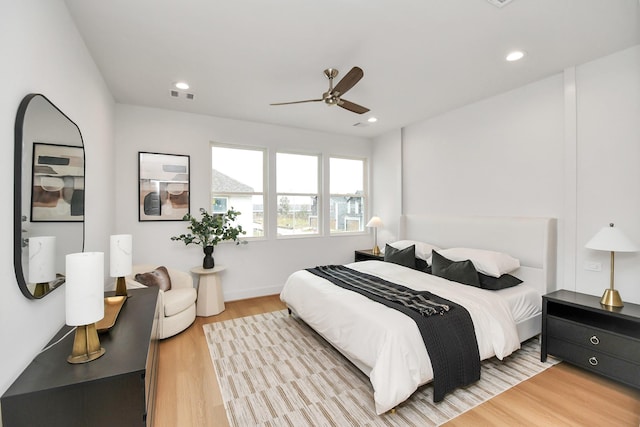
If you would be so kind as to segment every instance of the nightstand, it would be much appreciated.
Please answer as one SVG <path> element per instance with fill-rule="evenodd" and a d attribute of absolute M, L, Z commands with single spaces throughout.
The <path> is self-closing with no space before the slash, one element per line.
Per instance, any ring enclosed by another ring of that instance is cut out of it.
<path fill-rule="evenodd" d="M 354 256 L 354 260 L 355 262 L 371 260 L 375 260 L 384 261 L 384 256 L 383 254 L 375 255 L 373 254 L 371 249 L 367 250 L 356 250 Z"/>
<path fill-rule="evenodd" d="M 546 361 L 547 355 L 553 355 L 582 368 L 633 387 L 640 388 L 640 305 L 625 302 L 624 307 L 610 309 L 600 304 L 600 297 L 592 296 L 565 290 L 560 290 L 543 296 L 543 304 L 541 361 Z"/>

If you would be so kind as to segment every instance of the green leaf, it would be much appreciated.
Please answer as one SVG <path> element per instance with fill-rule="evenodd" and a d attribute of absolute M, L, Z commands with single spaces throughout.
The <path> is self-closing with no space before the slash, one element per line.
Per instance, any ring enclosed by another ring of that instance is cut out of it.
<path fill-rule="evenodd" d="M 232 206 L 226 213 L 212 215 L 203 208 L 199 208 L 202 218 L 198 220 L 190 214 L 186 214 L 182 219 L 189 222 L 187 228 L 191 232 L 186 234 L 182 234 L 178 236 L 172 236 L 171 240 L 184 242 L 185 245 L 194 244 L 200 245 L 203 247 L 216 245 L 221 241 L 234 241 L 239 244 L 239 236 L 246 234 L 241 225 L 235 226 L 231 225 L 241 213 L 234 210 Z"/>

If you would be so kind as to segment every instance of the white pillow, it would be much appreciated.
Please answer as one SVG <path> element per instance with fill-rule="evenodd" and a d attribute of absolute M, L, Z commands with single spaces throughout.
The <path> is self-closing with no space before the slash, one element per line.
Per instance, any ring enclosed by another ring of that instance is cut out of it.
<path fill-rule="evenodd" d="M 513 271 L 519 268 L 520 264 L 519 260 L 514 258 L 507 254 L 493 251 L 468 248 L 452 248 L 443 250 L 437 250 L 437 252 L 446 258 L 453 261 L 458 261 L 471 260 L 477 271 L 496 278 L 502 275 Z M 431 259 L 429 259 L 427 264 L 431 265 Z"/>
<path fill-rule="evenodd" d="M 416 258 L 420 258 L 426 261 L 430 257 L 433 249 L 440 252 L 440 248 L 436 246 L 426 243 L 418 241 L 408 240 L 403 240 L 389 243 L 389 245 L 397 249 L 401 250 L 406 248 L 412 245 L 415 245 L 415 254 Z M 384 250 L 381 252 L 384 253 Z"/>

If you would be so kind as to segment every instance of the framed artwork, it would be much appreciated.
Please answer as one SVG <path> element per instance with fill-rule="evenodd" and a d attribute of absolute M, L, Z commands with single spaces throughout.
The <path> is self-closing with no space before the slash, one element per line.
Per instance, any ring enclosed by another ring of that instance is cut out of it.
<path fill-rule="evenodd" d="M 176 221 L 181 220 L 185 214 L 190 213 L 190 157 L 186 155 L 179 155 L 144 152 L 139 152 L 139 221 Z"/>
<path fill-rule="evenodd" d="M 84 150 L 82 146 L 61 145 L 35 142 L 33 146 L 32 167 L 31 204 L 31 222 L 84 222 Z"/>

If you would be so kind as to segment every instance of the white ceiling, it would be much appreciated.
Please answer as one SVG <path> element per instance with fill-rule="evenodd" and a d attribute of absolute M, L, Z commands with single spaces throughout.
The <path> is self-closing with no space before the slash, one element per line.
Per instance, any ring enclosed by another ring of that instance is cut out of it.
<path fill-rule="evenodd" d="M 554 74 L 562 70 L 640 43 L 640 6 L 638 0 L 515 0 L 500 9 L 482 0 L 65 0 L 87 45 L 117 102 L 344 134 L 371 137 Z M 328 107 L 321 102 L 271 107 L 269 103 L 319 98 L 329 85 L 322 71 L 330 66 L 340 71 L 337 81 L 356 65 L 364 69 L 364 77 L 344 98 L 372 109 L 369 114 L 359 115 L 337 107 Z M 174 98 L 169 95 L 173 83 L 180 80 L 189 82 L 196 99 Z M 526 58 L 516 63 L 507 63 L 504 58 L 513 48 L 527 51 Z M 379 119 L 377 124 L 353 127 L 373 115 Z"/>

